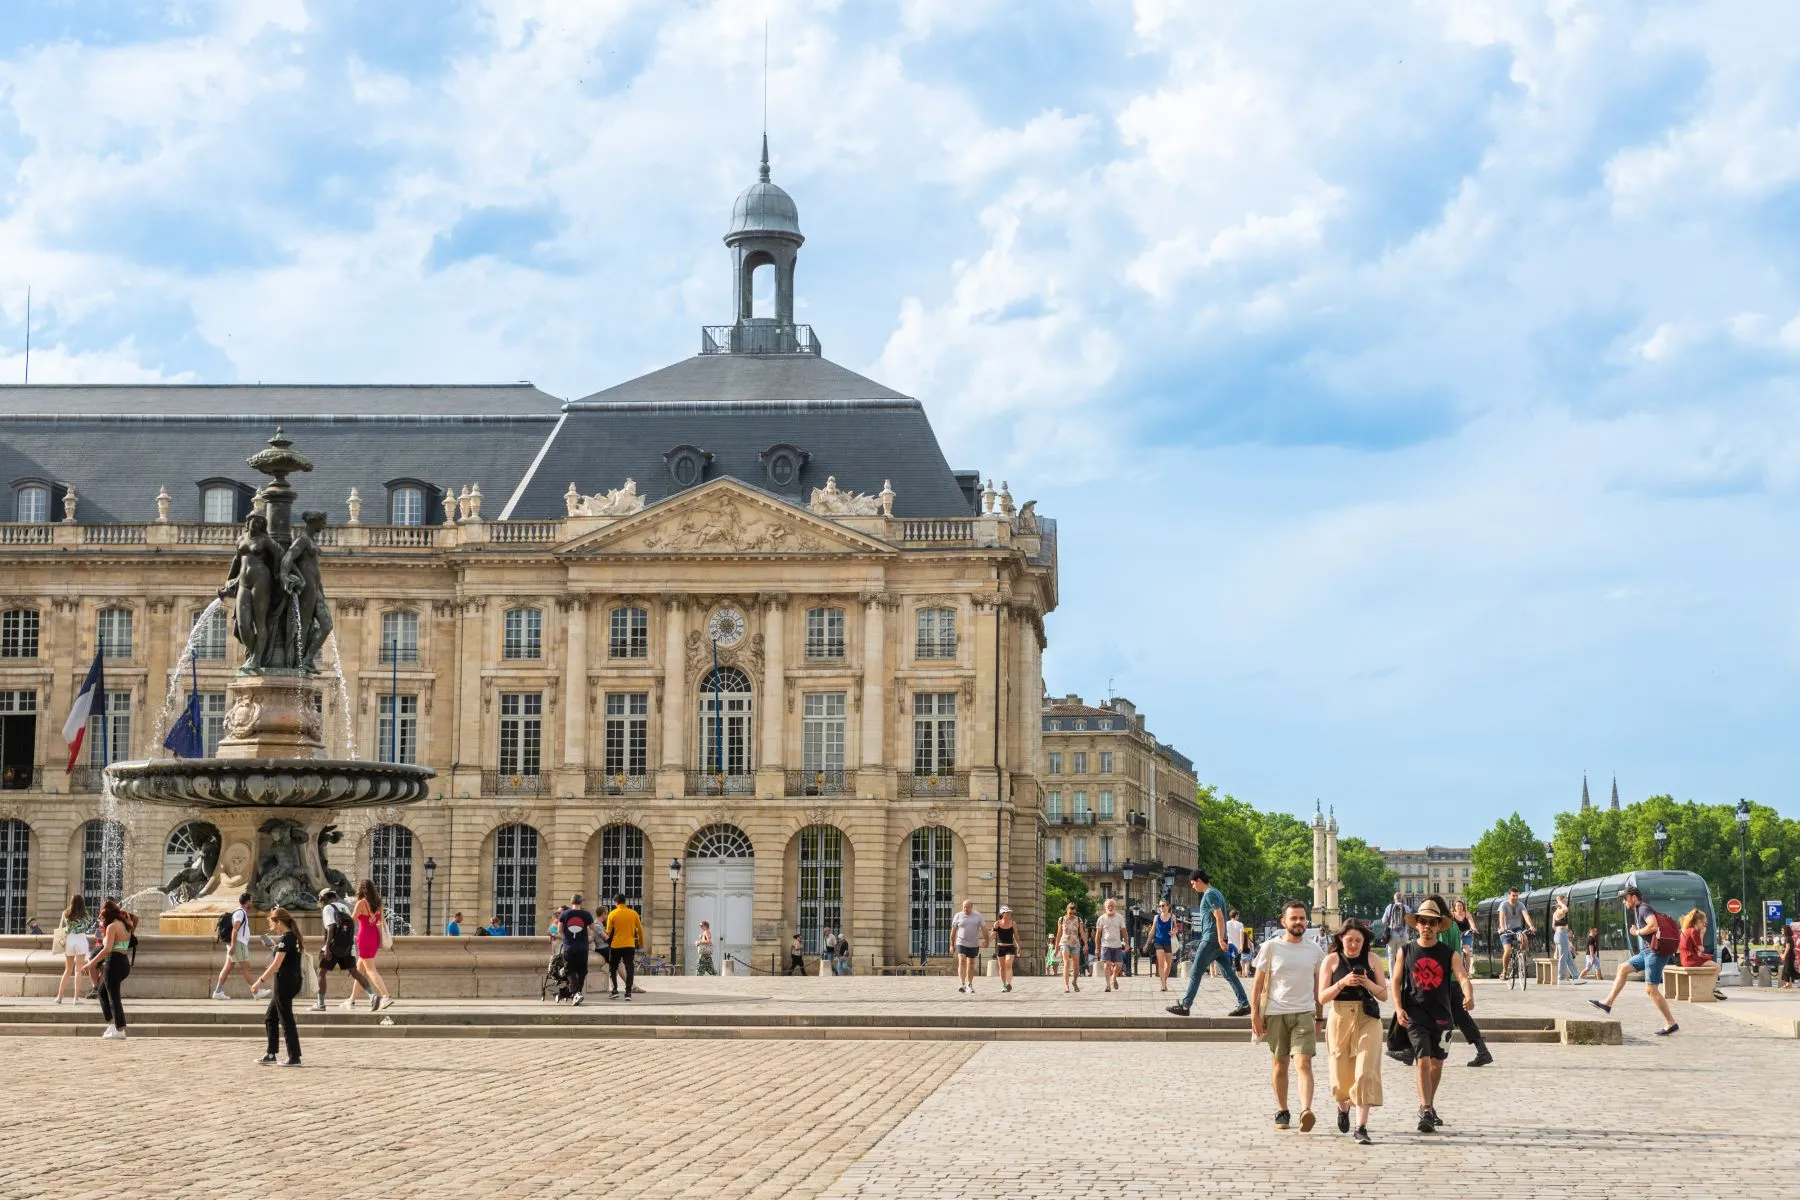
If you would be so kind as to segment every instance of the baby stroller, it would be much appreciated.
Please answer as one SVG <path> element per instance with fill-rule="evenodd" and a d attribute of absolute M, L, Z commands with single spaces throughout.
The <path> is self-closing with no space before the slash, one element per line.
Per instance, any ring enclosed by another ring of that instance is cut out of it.
<path fill-rule="evenodd" d="M 540 999 L 545 1002 L 553 999 L 559 1003 L 572 999 L 574 993 L 568 976 L 567 965 L 563 951 L 560 947 L 549 961 L 541 986 Z"/>

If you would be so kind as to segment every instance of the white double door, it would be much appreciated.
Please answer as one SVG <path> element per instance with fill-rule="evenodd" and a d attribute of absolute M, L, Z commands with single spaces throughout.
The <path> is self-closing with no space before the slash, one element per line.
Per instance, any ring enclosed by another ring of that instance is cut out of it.
<path fill-rule="evenodd" d="M 709 922 L 712 933 L 715 969 L 723 973 L 725 955 L 734 956 L 741 971 L 748 966 L 753 937 L 752 910 L 754 883 L 754 858 L 693 858 L 685 859 L 683 875 L 685 885 L 687 949 L 683 956 L 687 974 L 693 974 L 698 961 L 694 949 L 701 921 Z"/>

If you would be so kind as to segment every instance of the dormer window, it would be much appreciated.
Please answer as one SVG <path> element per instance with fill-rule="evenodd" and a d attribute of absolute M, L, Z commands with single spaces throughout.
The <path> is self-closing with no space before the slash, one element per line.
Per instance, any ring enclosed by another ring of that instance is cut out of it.
<path fill-rule="evenodd" d="M 40 523 L 50 520 L 51 492 L 50 486 L 40 483 L 26 483 L 16 488 L 13 520 L 24 523 Z"/>
<path fill-rule="evenodd" d="M 790 444 L 782 443 L 770 447 L 760 455 L 767 481 L 771 488 L 779 492 L 788 492 L 798 487 L 800 472 L 810 457 L 808 453 Z"/>
<path fill-rule="evenodd" d="M 664 457 L 672 480 L 678 488 L 689 488 L 704 481 L 707 466 L 714 455 L 691 445 L 682 444 L 665 453 Z"/>
<path fill-rule="evenodd" d="M 390 503 L 389 520 L 391 525 L 417 526 L 424 523 L 425 503 L 424 489 L 419 485 L 403 484 L 390 489 L 389 497 Z"/>

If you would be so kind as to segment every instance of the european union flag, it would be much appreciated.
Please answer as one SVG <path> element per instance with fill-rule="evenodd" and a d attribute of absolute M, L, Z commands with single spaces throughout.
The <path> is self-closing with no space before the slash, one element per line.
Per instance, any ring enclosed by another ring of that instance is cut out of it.
<path fill-rule="evenodd" d="M 205 743 L 200 695 L 197 690 L 197 666 L 195 664 L 192 688 L 183 712 L 172 724 L 163 744 L 179 758 L 205 758 Z"/>

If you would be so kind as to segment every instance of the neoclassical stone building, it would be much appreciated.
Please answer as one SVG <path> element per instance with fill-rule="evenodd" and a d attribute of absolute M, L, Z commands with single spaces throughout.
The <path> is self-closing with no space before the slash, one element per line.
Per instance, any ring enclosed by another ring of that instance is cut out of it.
<path fill-rule="evenodd" d="M 793 200 L 763 177 L 736 200 L 728 234 L 737 306 L 734 322 L 702 331 L 702 354 L 582 399 L 562 402 L 532 387 L 2 387 L 0 399 L 0 699 L 0 928 L 15 933 L 33 915 L 48 925 L 71 891 L 131 894 L 168 880 L 186 861 L 201 813 L 108 809 L 97 770 L 105 760 L 161 755 L 160 732 L 194 680 L 215 742 L 238 650 L 212 600 L 259 478 L 243 462 L 280 426 L 317 469 L 294 478 L 302 507 L 328 513 L 326 568 L 342 677 L 322 676 L 320 702 L 330 752 L 426 763 L 439 773 L 427 803 L 347 818 L 333 864 L 374 876 L 417 929 L 446 914 L 538 932 L 568 895 L 625 892 L 641 907 L 659 953 L 709 919 L 723 947 L 763 969 L 793 933 L 848 928 L 860 965 L 946 951 L 949 911 L 961 898 L 1010 903 L 1028 929 L 1041 919 L 1040 660 L 1058 582 L 1054 523 L 944 458 L 920 403 L 827 361 L 810 327 L 793 323 L 793 279 L 801 236 Z M 110 713 L 90 731 L 82 762 L 66 772 L 62 720 L 102 639 Z"/>

